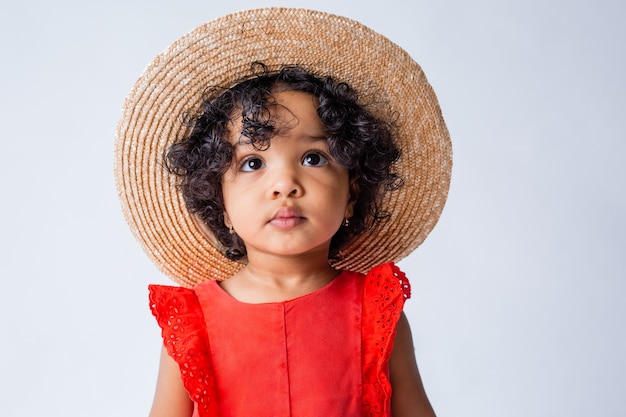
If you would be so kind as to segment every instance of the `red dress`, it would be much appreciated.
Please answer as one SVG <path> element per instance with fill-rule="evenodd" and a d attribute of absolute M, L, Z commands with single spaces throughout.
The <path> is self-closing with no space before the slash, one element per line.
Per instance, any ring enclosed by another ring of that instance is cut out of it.
<path fill-rule="evenodd" d="M 192 288 L 150 285 L 150 306 L 161 328 L 166 349 L 179 365 L 183 383 L 195 405 L 195 416 L 204 417 L 254 417 L 391 416 L 390 403 L 391 393 L 388 365 L 398 320 L 405 300 L 410 296 L 410 286 L 404 274 L 392 262 L 374 268 L 365 275 L 344 270 L 331 282 L 315 292 L 284 302 L 250 304 L 237 301 L 221 289 L 216 281 L 208 280 Z"/>

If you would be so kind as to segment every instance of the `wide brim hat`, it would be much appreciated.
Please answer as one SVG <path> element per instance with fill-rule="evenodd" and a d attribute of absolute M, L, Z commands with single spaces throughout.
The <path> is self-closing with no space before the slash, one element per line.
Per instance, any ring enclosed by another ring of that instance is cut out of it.
<path fill-rule="evenodd" d="M 162 159 L 165 148 L 189 135 L 190 127 L 183 122 L 182 114 L 200 112 L 203 92 L 212 87 L 229 87 L 251 75 L 251 64 L 259 60 L 272 72 L 286 65 L 298 65 L 320 76 L 329 75 L 352 86 L 373 114 L 383 119 L 393 118 L 402 155 L 395 169 L 404 179 L 404 186 L 398 191 L 387 193 L 382 206 L 391 216 L 358 237 L 342 250 L 340 260 L 334 263 L 335 268 L 364 272 L 379 263 L 401 260 L 421 244 L 439 219 L 448 193 L 452 163 L 450 139 L 436 96 L 419 65 L 401 48 L 382 35 L 351 19 L 313 10 L 289 8 L 263 8 L 230 14 L 201 25 L 174 42 L 151 62 L 136 82 L 126 99 L 118 126 L 115 150 L 115 171 L 117 188 L 125 217 L 134 235 L 160 270 L 181 285 L 192 286 L 207 279 L 227 279 L 244 266 L 221 255 L 219 242 L 188 212 L 177 186 L 177 178 L 165 170 Z"/>

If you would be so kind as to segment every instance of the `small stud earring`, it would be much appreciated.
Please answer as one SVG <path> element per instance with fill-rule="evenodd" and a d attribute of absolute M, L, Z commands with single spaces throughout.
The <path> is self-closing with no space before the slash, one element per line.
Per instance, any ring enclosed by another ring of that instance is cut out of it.
<path fill-rule="evenodd" d="M 346 217 L 346 219 L 345 217 L 342 223 L 342 227 L 343 226 L 347 227 L 349 224 L 349 218 Z"/>

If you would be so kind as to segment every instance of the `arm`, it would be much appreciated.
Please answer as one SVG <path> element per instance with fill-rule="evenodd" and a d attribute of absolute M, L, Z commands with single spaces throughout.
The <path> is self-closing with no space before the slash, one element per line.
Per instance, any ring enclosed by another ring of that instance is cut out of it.
<path fill-rule="evenodd" d="M 390 380 L 392 387 L 392 395 L 391 404 L 393 417 L 434 417 L 435 415 L 424 389 L 418 369 L 415 357 L 414 349 L 410 327 L 407 318 L 403 312 L 397 324 L 397 332 L 395 337 L 394 344 L 390 359 Z"/>
<path fill-rule="evenodd" d="M 161 352 L 160 364 L 155 395 L 149 417 L 188 417 L 192 416 L 193 410 L 193 403 L 183 385 L 180 375 L 180 371 L 177 363 L 168 355 L 164 347 Z"/>

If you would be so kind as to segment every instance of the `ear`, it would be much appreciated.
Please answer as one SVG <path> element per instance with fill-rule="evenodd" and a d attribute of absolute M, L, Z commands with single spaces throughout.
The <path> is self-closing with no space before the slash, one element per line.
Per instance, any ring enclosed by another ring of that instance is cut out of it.
<path fill-rule="evenodd" d="M 347 205 L 344 213 L 344 217 L 345 219 L 349 219 L 352 217 L 354 210 L 355 201 L 354 200 L 350 200 Z"/>
<path fill-rule="evenodd" d="M 231 222 L 228 214 L 225 210 L 224 212 L 224 224 L 228 229 L 232 228 L 232 222 Z"/>
<path fill-rule="evenodd" d="M 356 203 L 359 193 L 359 187 L 357 178 L 352 178 L 349 183 L 348 198 L 348 202 L 345 209 L 344 218 L 351 218 L 354 212 L 354 207 Z"/>

